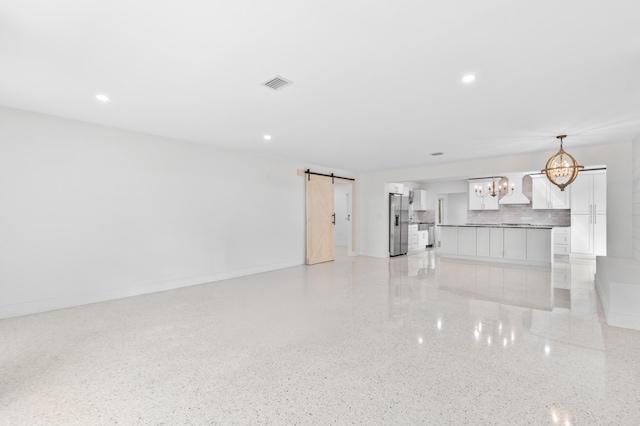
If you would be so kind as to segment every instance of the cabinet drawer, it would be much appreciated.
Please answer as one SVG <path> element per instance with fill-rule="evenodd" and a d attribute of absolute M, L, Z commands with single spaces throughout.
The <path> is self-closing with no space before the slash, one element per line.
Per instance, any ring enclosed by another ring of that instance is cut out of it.
<path fill-rule="evenodd" d="M 554 244 L 569 244 L 570 240 L 570 236 L 568 234 L 566 235 L 556 235 L 558 234 L 554 235 Z"/>
<path fill-rule="evenodd" d="M 570 227 L 558 227 L 554 228 L 554 235 L 569 235 L 570 233 Z"/>
<path fill-rule="evenodd" d="M 554 254 L 557 255 L 568 255 L 570 251 L 568 245 L 554 245 Z"/>

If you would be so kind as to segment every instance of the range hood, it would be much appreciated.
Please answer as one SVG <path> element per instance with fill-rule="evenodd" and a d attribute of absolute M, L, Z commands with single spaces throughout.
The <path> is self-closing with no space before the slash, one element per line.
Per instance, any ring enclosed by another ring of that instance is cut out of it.
<path fill-rule="evenodd" d="M 514 187 L 513 191 L 510 195 L 502 197 L 499 201 L 499 204 L 530 204 L 531 200 L 523 193 L 523 180 L 529 173 L 513 173 L 509 174 L 505 174 L 502 176 L 508 179 L 508 188 Z M 531 179 L 530 177 L 527 179 Z"/>

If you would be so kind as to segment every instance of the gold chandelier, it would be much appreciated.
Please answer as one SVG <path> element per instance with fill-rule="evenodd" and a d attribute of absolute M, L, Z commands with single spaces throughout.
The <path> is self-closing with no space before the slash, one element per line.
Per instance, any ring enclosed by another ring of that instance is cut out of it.
<path fill-rule="evenodd" d="M 481 198 L 484 198 L 488 196 L 496 197 L 498 195 L 503 196 L 501 197 L 512 195 L 516 184 L 512 184 L 509 192 L 507 181 L 502 184 L 496 185 L 495 179 L 494 177 L 492 182 L 487 184 L 487 189 L 485 193 L 483 190 L 482 185 L 475 185 L 474 189 L 475 191 L 475 195 Z"/>
<path fill-rule="evenodd" d="M 578 165 L 577 161 L 569 154 L 563 150 L 563 139 L 568 135 L 560 135 L 556 137 L 560 140 L 560 150 L 547 161 L 545 169 L 540 171 L 545 174 L 551 183 L 559 187 L 561 191 L 576 179 L 579 171 L 584 169 L 584 166 Z"/>

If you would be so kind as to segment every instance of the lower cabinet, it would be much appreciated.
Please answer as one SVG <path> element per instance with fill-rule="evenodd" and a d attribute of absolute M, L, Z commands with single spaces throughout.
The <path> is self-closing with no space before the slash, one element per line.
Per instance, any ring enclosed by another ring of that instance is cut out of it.
<path fill-rule="evenodd" d="M 534 261 L 547 261 L 551 254 L 551 248 L 553 243 L 552 238 L 552 233 L 547 229 L 526 229 L 526 259 Z"/>
<path fill-rule="evenodd" d="M 549 228 L 520 228 L 477 226 L 441 226 L 441 242 L 440 253 L 445 256 L 474 259 L 497 261 L 545 266 L 550 266 L 552 262 L 553 244 L 553 230 Z"/>
<path fill-rule="evenodd" d="M 428 231 L 424 230 L 426 231 L 418 231 L 418 248 L 423 249 L 428 245 Z"/>
<path fill-rule="evenodd" d="M 440 226 L 440 253 L 445 254 L 458 254 L 458 227 L 454 227 Z"/>
<path fill-rule="evenodd" d="M 476 255 L 480 257 L 485 257 L 504 258 L 504 228 L 482 227 L 478 227 L 476 235 Z"/>
<path fill-rule="evenodd" d="M 458 254 L 476 256 L 476 227 L 459 227 L 458 230 Z"/>
<path fill-rule="evenodd" d="M 554 255 L 569 255 L 571 250 L 570 251 L 571 237 L 571 227 L 554 227 Z"/>
<path fill-rule="evenodd" d="M 570 249 L 572 254 L 602 256 L 606 256 L 606 214 L 585 215 L 581 214 L 571 215 Z"/>
<path fill-rule="evenodd" d="M 517 228 L 504 228 L 504 259 L 521 260 L 527 260 L 527 229 Z"/>
<path fill-rule="evenodd" d="M 418 225 L 416 224 L 409 224 L 408 229 L 408 251 L 415 250 L 418 248 Z"/>
<path fill-rule="evenodd" d="M 490 257 L 491 247 L 490 242 L 491 239 L 490 234 L 491 228 L 477 228 L 476 235 L 476 255 L 483 257 Z"/>
<path fill-rule="evenodd" d="M 504 258 L 504 228 L 490 228 L 490 242 L 491 240 L 490 249 L 490 257 L 499 258 Z"/>

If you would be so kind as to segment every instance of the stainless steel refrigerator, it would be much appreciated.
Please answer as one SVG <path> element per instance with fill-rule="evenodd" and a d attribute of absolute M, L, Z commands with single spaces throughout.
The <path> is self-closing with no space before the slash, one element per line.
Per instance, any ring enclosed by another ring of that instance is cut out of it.
<path fill-rule="evenodd" d="M 389 248 L 390 256 L 396 256 L 408 253 L 408 233 L 409 211 L 409 197 L 396 194 L 389 194 Z"/>

